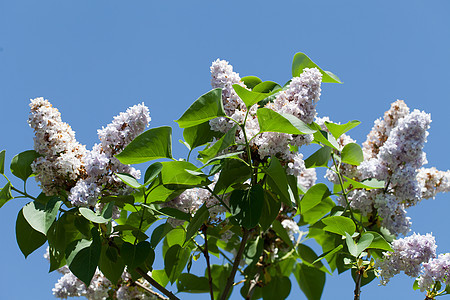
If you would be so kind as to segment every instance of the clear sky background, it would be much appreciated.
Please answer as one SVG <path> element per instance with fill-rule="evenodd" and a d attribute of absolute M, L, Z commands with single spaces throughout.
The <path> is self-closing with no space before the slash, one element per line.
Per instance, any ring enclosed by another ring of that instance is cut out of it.
<path fill-rule="evenodd" d="M 290 79 L 292 57 L 297 52 L 304 52 L 321 67 L 338 75 L 345 84 L 323 84 L 321 100 L 317 107 L 319 116 L 328 116 L 337 123 L 357 119 L 363 123 L 350 133 L 361 144 L 376 118 L 381 117 L 395 99 L 404 99 L 409 107 L 430 112 L 433 120 L 426 148 L 429 164 L 443 170 L 450 169 L 448 132 L 449 128 L 450 4 L 448 0 L 424 1 L 208 1 L 78 1 L 58 0 L 25 1 L 1 0 L 0 5 L 0 150 L 5 148 L 8 163 L 15 154 L 33 148 L 33 133 L 27 124 L 29 99 L 43 96 L 61 111 L 64 121 L 69 123 L 76 132 L 77 139 L 89 148 L 97 141 L 96 130 L 109 123 L 114 115 L 137 103 L 144 102 L 150 109 L 153 127 L 164 125 L 174 126 L 174 157 L 186 157 L 186 148 L 177 142 L 182 132 L 172 120 L 177 119 L 194 100 L 210 89 L 209 65 L 217 58 L 227 59 L 241 76 L 256 75 L 263 79 L 284 83 Z M 14 225 L 18 211 L 27 202 L 20 199 L 10 201 L 0 209 L 1 242 L 0 251 L 0 299 L 52 299 L 51 289 L 59 277 L 57 273 L 47 274 L 49 263 L 42 257 L 44 246 L 24 260 L 15 240 Z M 445 194 L 421 203 L 407 211 L 413 222 L 413 231 L 423 234 L 431 232 L 436 236 L 439 253 L 450 252 L 449 220 L 450 194 Z M 378 287 L 378 279 L 362 289 L 362 299 L 424 299 L 424 295 L 412 290 L 413 279 L 400 274 L 385 287 Z M 348 272 L 340 276 L 327 277 L 323 299 L 352 299 L 354 285 Z M 305 299 L 293 278 L 293 287 L 289 299 Z M 180 294 L 181 299 L 209 299 L 206 294 L 201 296 Z M 34 180 L 29 181 L 30 192 L 38 193 Z"/>

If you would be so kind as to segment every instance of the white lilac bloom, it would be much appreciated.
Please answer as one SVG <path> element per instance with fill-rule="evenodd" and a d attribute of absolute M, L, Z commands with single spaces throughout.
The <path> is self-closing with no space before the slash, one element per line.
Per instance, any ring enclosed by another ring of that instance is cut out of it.
<path fill-rule="evenodd" d="M 68 124 L 62 121 L 60 112 L 47 100 L 43 98 L 37 98 L 31 100 L 30 106 L 31 110 L 28 122 L 30 126 L 35 131 L 34 146 L 34 150 L 42 156 L 36 159 L 31 166 L 36 179 L 39 183 L 42 190 L 46 195 L 56 195 L 60 189 L 68 191 L 75 183 L 79 179 L 84 177 L 85 173 L 83 165 L 83 161 L 86 151 L 85 147 L 76 141 L 75 137 L 75 133 Z"/>
<path fill-rule="evenodd" d="M 417 180 L 419 184 L 421 191 L 421 198 L 426 199 L 435 198 L 436 194 L 442 192 L 450 192 L 450 170 L 444 171 L 440 171 L 433 167 L 431 168 L 420 168 L 417 173 Z"/>
<path fill-rule="evenodd" d="M 441 254 L 436 258 L 432 259 L 428 262 L 423 263 L 422 267 L 422 271 L 418 280 L 418 285 L 421 291 L 429 290 L 435 283 L 437 281 L 441 282 L 442 284 L 446 285 L 450 284 L 450 252 L 445 254 Z"/>
<path fill-rule="evenodd" d="M 136 137 L 145 130 L 151 120 L 148 108 L 143 104 L 139 104 L 131 107 L 113 118 L 112 122 L 97 132 L 101 143 L 93 146 L 92 150 L 87 152 L 85 156 L 85 164 L 86 176 L 85 180 L 81 180 L 70 190 L 69 199 L 74 206 L 93 206 L 102 192 L 111 195 L 121 195 L 131 193 L 132 189 L 123 184 L 121 180 L 113 173 L 127 173 L 138 179 L 141 177 L 140 171 L 128 165 L 123 164 L 113 156 L 119 153 Z"/>
<path fill-rule="evenodd" d="M 416 277 L 419 275 L 421 264 L 427 262 L 431 259 L 436 257 L 436 246 L 434 237 L 430 234 L 423 235 L 415 234 L 401 239 L 394 240 L 391 245 L 393 252 L 385 252 L 383 259 L 382 259 L 376 263 L 376 267 L 380 270 L 379 277 L 380 275 L 381 284 L 385 285 L 395 275 L 403 271 L 407 276 Z"/>
<path fill-rule="evenodd" d="M 398 201 L 395 195 L 379 193 L 375 196 L 373 202 L 378 214 L 382 218 L 381 225 L 387 229 L 393 234 L 397 236 L 400 235 L 406 235 L 410 230 L 411 223 L 410 218 L 406 216 L 406 211 L 404 205 Z"/>
<path fill-rule="evenodd" d="M 299 184 L 307 190 L 314 185 L 315 185 L 317 178 L 317 176 L 315 168 L 308 168 L 310 169 L 305 169 L 297 176 L 297 180 L 298 184 Z"/>
<path fill-rule="evenodd" d="M 299 239 L 301 239 L 302 235 L 302 233 L 297 223 L 291 219 L 284 219 L 281 223 L 281 224 L 288 234 L 290 239 L 295 243 L 296 243 L 298 238 Z"/>
<path fill-rule="evenodd" d="M 403 100 L 397 100 L 391 104 L 391 108 L 385 112 L 383 119 L 377 119 L 374 123 L 374 125 L 371 131 L 368 135 L 366 140 L 363 144 L 363 151 L 365 159 L 370 159 L 375 157 L 378 155 L 380 147 L 384 144 L 389 136 L 392 129 L 397 126 L 398 121 L 403 118 L 409 114 L 409 109 Z"/>

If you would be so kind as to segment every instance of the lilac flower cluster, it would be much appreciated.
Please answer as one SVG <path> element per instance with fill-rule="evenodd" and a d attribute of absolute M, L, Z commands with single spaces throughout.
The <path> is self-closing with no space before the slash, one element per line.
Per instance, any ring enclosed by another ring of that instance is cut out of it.
<path fill-rule="evenodd" d="M 430 260 L 429 262 L 423 263 L 422 267 L 422 271 L 418 280 L 418 285 L 421 291 L 430 290 L 433 284 L 434 285 L 436 281 L 438 281 L 446 285 L 450 285 L 450 253 L 441 254 L 436 258 Z"/>
<path fill-rule="evenodd" d="M 380 270 L 379 275 L 381 279 L 381 282 L 384 286 L 394 275 L 399 274 L 402 270 L 407 276 L 416 277 L 419 275 L 421 264 L 427 262 L 432 258 L 436 257 L 436 246 L 434 237 L 431 234 L 421 235 L 413 233 L 413 235 L 393 241 L 391 245 L 393 252 L 384 252 L 384 258 L 376 263 L 376 267 Z"/>
<path fill-rule="evenodd" d="M 47 195 L 56 195 L 61 189 L 65 190 L 69 190 L 77 181 L 85 176 L 84 162 L 84 158 L 86 151 L 85 147 L 76 141 L 74 132 L 68 124 L 62 121 L 60 112 L 51 105 L 49 101 L 42 98 L 31 99 L 30 106 L 31 110 L 28 122 L 35 132 L 34 145 L 34 150 L 42 156 L 38 158 L 32 163 L 31 167 L 42 190 Z"/>
<path fill-rule="evenodd" d="M 419 184 L 421 192 L 421 198 L 426 199 L 435 198 L 436 194 L 442 192 L 450 192 L 450 170 L 444 171 L 440 171 L 433 167 L 431 168 L 420 168 L 417 172 L 417 180 Z"/>
<path fill-rule="evenodd" d="M 113 173 L 128 173 L 138 179 L 140 178 L 140 172 L 134 168 L 120 163 L 114 156 L 120 152 L 138 135 L 142 133 L 151 120 L 148 108 L 143 104 L 138 104 L 115 116 L 112 122 L 97 132 L 101 143 L 95 144 L 92 150 L 86 153 L 85 160 L 86 178 L 79 180 L 75 186 L 70 190 L 69 201 L 76 206 L 94 206 L 101 194 L 117 195 L 131 192 Z"/>
<path fill-rule="evenodd" d="M 269 156 L 276 156 L 282 160 L 287 167 L 288 173 L 298 176 L 305 169 L 302 154 L 298 153 L 294 153 L 290 151 L 290 146 L 301 146 L 307 144 L 312 141 L 312 135 L 293 135 L 281 133 L 267 132 L 259 134 L 259 125 L 256 113 L 257 105 L 255 105 L 249 110 L 245 126 L 245 133 L 249 141 L 251 138 L 251 146 L 257 149 L 257 152 L 261 160 Z M 272 103 L 267 104 L 266 107 L 280 113 L 290 114 L 297 117 L 306 123 L 312 123 L 316 114 L 315 106 L 320 97 L 322 75 L 317 68 L 306 68 L 300 76 L 293 78 L 287 89 L 280 92 Z M 247 109 L 232 87 L 233 84 L 238 84 L 245 87 L 238 73 L 234 72 L 232 66 L 227 62 L 223 60 L 217 60 L 212 63 L 211 69 L 212 77 L 211 83 L 213 88 L 222 88 L 222 99 L 226 115 L 239 122 L 243 122 L 247 113 Z M 217 118 L 210 121 L 210 125 L 213 130 L 224 132 L 228 131 L 234 124 L 225 118 Z M 244 132 L 238 128 L 237 134 L 237 143 L 245 143 Z"/>

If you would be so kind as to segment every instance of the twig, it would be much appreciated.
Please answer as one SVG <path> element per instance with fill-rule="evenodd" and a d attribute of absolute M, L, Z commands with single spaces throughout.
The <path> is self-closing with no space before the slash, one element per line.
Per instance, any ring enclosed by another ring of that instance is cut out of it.
<path fill-rule="evenodd" d="M 171 300 L 180 300 L 179 298 L 175 296 L 172 292 L 169 291 L 157 282 L 150 276 L 140 268 L 139 267 L 135 269 L 138 274 L 139 274 L 145 279 L 153 286 L 160 291 L 165 295 Z"/>
<path fill-rule="evenodd" d="M 167 298 L 152 290 L 141 283 L 137 281 L 134 281 L 134 284 L 145 290 L 148 293 L 152 295 L 157 297 L 159 299 L 163 300 L 167 300 L 170 298 Z"/>
<path fill-rule="evenodd" d="M 253 294 L 258 283 L 260 277 L 260 273 L 258 272 L 255 276 L 250 282 L 250 284 L 248 292 L 246 298 L 248 300 L 252 298 Z"/>
<path fill-rule="evenodd" d="M 358 270 L 357 273 L 355 288 L 354 293 L 354 300 L 360 300 L 360 298 L 361 278 L 364 272 L 364 268 L 362 268 Z"/>
<path fill-rule="evenodd" d="M 244 251 L 248 236 L 249 236 L 249 232 L 248 230 L 244 228 L 244 231 L 241 243 L 233 265 L 232 270 L 229 277 L 228 278 L 226 285 L 220 299 L 222 300 L 226 300 L 227 297 L 233 284 L 234 279 L 237 271 Z"/>
<path fill-rule="evenodd" d="M 208 245 L 207 240 L 208 242 L 207 235 L 207 226 L 205 225 L 202 226 L 202 231 L 204 236 L 205 244 L 204 243 L 203 253 L 207 264 L 208 276 L 209 277 L 208 279 L 210 291 L 211 300 L 214 300 L 214 296 L 212 279 L 211 272 L 210 259 L 208 249 Z"/>

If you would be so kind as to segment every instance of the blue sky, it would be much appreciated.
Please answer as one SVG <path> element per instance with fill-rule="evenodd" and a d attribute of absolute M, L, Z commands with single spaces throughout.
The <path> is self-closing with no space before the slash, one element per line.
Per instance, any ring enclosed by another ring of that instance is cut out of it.
<path fill-rule="evenodd" d="M 185 147 L 176 142 L 182 134 L 174 122 L 196 98 L 210 89 L 209 64 L 217 58 L 227 59 L 241 76 L 256 75 L 263 79 L 283 83 L 290 79 L 292 57 L 297 52 L 304 52 L 321 67 L 338 75 L 345 84 L 323 84 L 321 100 L 316 108 L 320 116 L 328 116 L 337 123 L 357 119 L 363 122 L 351 135 L 361 143 L 377 118 L 397 99 L 404 99 L 410 108 L 416 108 L 431 113 L 433 121 L 426 149 L 429 165 L 445 171 L 450 168 L 448 131 L 450 48 L 450 2 L 446 0 L 426 1 L 205 1 L 25 1 L 0 1 L 0 149 L 7 149 L 8 162 L 15 154 L 33 148 L 33 134 L 27 123 L 29 99 L 42 96 L 50 100 L 76 132 L 78 140 L 89 148 L 97 141 L 96 130 L 109 123 L 114 115 L 137 103 L 144 102 L 150 109 L 152 119 L 151 126 L 170 125 L 174 127 L 174 156 L 186 157 Z M 2 230 L 0 299 L 52 299 L 51 290 L 59 275 L 47 274 L 48 264 L 42 256 L 43 248 L 24 260 L 15 241 L 14 224 L 18 212 L 26 201 L 19 199 L 10 202 L 0 209 L 0 223 Z M 439 252 L 450 252 L 448 211 L 450 195 L 444 194 L 408 210 L 413 222 L 413 231 L 424 234 L 431 231 L 436 237 Z M 397 277 L 386 287 L 378 287 L 376 281 L 362 289 L 362 299 L 398 298 L 423 299 L 423 295 L 410 289 L 414 280 L 403 275 Z M 349 272 L 339 276 L 328 277 L 323 299 L 350 299 L 354 288 Z M 294 280 L 290 299 L 304 299 Z M 32 179 L 29 191 L 38 192 Z M 194 299 L 183 294 L 182 299 Z"/>

